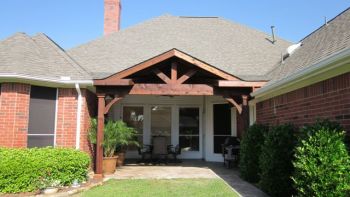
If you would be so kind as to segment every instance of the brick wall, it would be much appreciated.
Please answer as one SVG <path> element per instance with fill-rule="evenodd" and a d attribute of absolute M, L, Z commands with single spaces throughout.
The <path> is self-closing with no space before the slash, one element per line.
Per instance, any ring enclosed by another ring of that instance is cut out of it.
<path fill-rule="evenodd" d="M 56 139 L 56 146 L 61 147 L 75 148 L 76 144 L 76 135 L 77 107 L 77 99 L 78 95 L 77 94 L 76 89 L 72 88 L 68 89 L 64 89 L 60 88 L 58 91 L 58 107 L 57 116 Z M 97 103 L 95 95 L 86 89 L 82 89 L 82 105 L 81 122 L 80 149 L 86 152 L 91 153 L 91 148 L 90 144 L 88 140 L 88 131 L 91 117 L 95 116 L 96 112 L 96 103 Z"/>
<path fill-rule="evenodd" d="M 13 83 L 1 83 L 0 109 L 0 147 L 26 147 L 27 143 L 27 135 L 28 125 L 29 111 L 30 89 L 30 85 L 25 84 Z"/>
<path fill-rule="evenodd" d="M 301 126 L 308 123 L 313 123 L 318 118 L 328 118 L 341 124 L 349 134 L 350 132 L 350 72 L 303 88 L 257 103 L 256 107 L 257 115 L 257 123 L 263 123 L 272 125 L 290 122 L 297 126 Z"/>
<path fill-rule="evenodd" d="M 29 115 L 30 89 L 30 85 L 26 84 L 12 83 L 1 83 L 0 106 L 0 147 L 27 147 L 27 135 Z M 69 88 L 65 89 L 61 88 L 58 91 L 57 120 L 56 131 L 56 143 L 57 147 L 62 147 L 75 148 L 77 109 L 77 93 L 75 88 Z M 82 89 L 83 105 L 82 103 L 81 124 L 80 149 L 90 154 L 93 152 L 87 138 L 89 125 L 91 117 L 95 116 L 96 114 L 97 103 L 95 95 L 86 89 Z"/>

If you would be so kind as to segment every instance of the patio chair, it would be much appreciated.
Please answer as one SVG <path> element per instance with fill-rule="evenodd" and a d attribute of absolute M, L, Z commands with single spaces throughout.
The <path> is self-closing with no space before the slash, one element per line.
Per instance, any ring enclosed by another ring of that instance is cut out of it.
<path fill-rule="evenodd" d="M 168 145 L 167 149 L 168 151 L 168 153 L 170 156 L 171 154 L 174 160 L 172 161 L 175 163 L 181 163 L 181 160 L 180 160 L 176 157 L 181 154 L 181 149 L 179 145 L 179 144 L 174 147 L 173 145 Z"/>
<path fill-rule="evenodd" d="M 237 165 L 239 160 L 240 145 L 240 141 L 238 137 L 235 137 L 231 136 L 226 138 L 224 144 L 222 144 L 222 153 L 224 160 L 224 165 L 228 168 L 234 167 L 233 166 L 233 164 Z"/>
<path fill-rule="evenodd" d="M 152 152 L 153 158 L 158 158 L 157 162 L 165 161 L 163 162 L 167 163 L 167 155 L 168 157 L 167 146 L 166 137 L 164 136 L 156 136 L 158 137 L 153 137 L 153 154 Z"/>
<path fill-rule="evenodd" d="M 151 145 L 143 145 L 142 147 L 138 147 L 138 152 L 140 156 L 141 154 L 141 160 L 137 161 L 143 163 L 147 162 L 146 157 L 149 156 L 149 160 L 147 161 L 152 161 L 152 156 L 153 146 Z"/>

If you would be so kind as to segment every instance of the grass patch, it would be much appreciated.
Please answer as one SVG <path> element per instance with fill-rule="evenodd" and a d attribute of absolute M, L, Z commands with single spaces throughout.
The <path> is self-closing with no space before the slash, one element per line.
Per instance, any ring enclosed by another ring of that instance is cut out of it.
<path fill-rule="evenodd" d="M 113 180 L 107 181 L 104 185 L 93 188 L 78 195 L 84 197 L 94 197 L 99 196 L 110 197 L 114 196 L 123 197 L 125 196 L 132 197 L 164 196 L 181 197 L 197 196 L 202 197 L 200 196 L 206 197 L 210 196 L 221 197 L 234 197 L 239 195 L 232 190 L 223 180 L 219 179 L 151 179 L 133 179 L 129 180 Z"/>

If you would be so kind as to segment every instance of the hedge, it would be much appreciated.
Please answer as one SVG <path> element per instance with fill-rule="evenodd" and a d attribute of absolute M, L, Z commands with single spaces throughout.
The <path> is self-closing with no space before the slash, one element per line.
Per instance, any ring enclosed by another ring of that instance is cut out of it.
<path fill-rule="evenodd" d="M 257 124 L 253 124 L 255 125 L 250 126 L 248 130 L 244 133 L 240 146 L 240 159 L 239 168 L 241 177 L 246 180 L 253 183 L 257 183 L 260 179 L 259 175 L 260 171 L 259 166 L 259 159 L 261 152 L 261 148 L 264 142 L 264 136 L 268 131 L 268 127 L 264 125 Z"/>
<path fill-rule="evenodd" d="M 260 170 L 261 170 L 259 186 L 268 194 L 271 196 L 291 196 L 294 192 L 292 181 L 291 177 L 293 172 L 293 166 L 292 162 L 294 153 L 294 149 L 296 144 L 296 138 L 294 134 L 294 127 L 289 124 L 272 127 L 265 137 L 265 140 L 262 149 L 261 155 L 259 161 Z"/>
<path fill-rule="evenodd" d="M 88 169 L 90 164 L 90 157 L 85 153 L 74 149 L 58 148 L 51 148 L 46 148 L 20 149 L 0 148 L 0 193 L 9 193 L 30 192 L 50 186 L 66 186 L 71 184 L 76 180 L 80 182 L 87 180 Z"/>
<path fill-rule="evenodd" d="M 338 124 L 325 120 L 319 120 L 313 125 L 304 128 L 302 133 L 307 133 L 307 136 L 301 139 L 297 148 L 296 149 L 296 158 L 294 162 L 295 171 L 293 177 L 294 184 L 299 196 L 350 196 L 350 158 L 347 152 L 344 142 L 344 134 L 345 134 Z"/>

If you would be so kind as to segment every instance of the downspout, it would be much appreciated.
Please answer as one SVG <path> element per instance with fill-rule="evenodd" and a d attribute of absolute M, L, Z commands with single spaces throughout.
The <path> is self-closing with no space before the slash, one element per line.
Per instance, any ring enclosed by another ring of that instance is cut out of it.
<path fill-rule="evenodd" d="M 81 117 L 82 101 L 82 96 L 80 87 L 78 83 L 76 83 L 75 86 L 76 90 L 78 94 L 77 112 L 77 116 L 76 120 L 77 118 L 76 126 L 77 124 L 76 131 L 76 148 L 77 150 L 80 149 L 80 139 L 81 123 Z"/>

